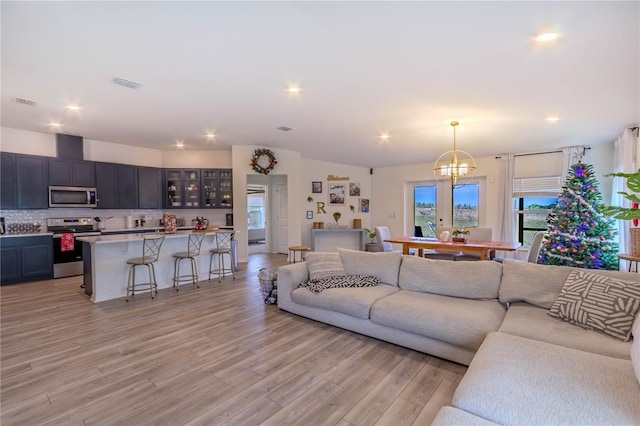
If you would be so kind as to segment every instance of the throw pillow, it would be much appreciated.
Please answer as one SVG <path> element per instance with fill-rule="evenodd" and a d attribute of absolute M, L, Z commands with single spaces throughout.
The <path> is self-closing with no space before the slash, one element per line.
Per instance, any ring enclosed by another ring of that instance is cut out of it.
<path fill-rule="evenodd" d="M 309 273 L 309 279 L 312 280 L 333 276 L 345 276 L 346 274 L 339 253 L 319 252 L 310 252 L 305 257 Z"/>
<path fill-rule="evenodd" d="M 629 341 L 634 318 L 640 309 L 640 281 L 628 281 L 596 274 L 585 271 L 574 271 L 567 278 L 559 294 L 548 313 L 552 316 L 587 329 L 598 331 L 624 341 Z"/>
<path fill-rule="evenodd" d="M 378 285 L 379 279 L 374 276 L 351 275 L 349 276 L 333 276 L 302 282 L 299 287 L 305 288 L 317 294 L 327 289 L 338 288 L 355 288 L 370 287 Z"/>

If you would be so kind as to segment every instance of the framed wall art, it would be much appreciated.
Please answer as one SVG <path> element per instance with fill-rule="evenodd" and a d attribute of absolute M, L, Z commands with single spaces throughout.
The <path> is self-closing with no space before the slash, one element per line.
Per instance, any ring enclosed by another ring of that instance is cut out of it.
<path fill-rule="evenodd" d="M 366 213 L 368 213 L 370 209 L 370 199 L 360 198 L 359 203 L 359 212 Z"/>
<path fill-rule="evenodd" d="M 351 182 L 349 185 L 349 195 L 351 196 L 360 197 L 361 193 L 360 187 L 360 183 Z"/>
<path fill-rule="evenodd" d="M 345 184 L 329 184 L 329 205 L 345 205 L 346 192 L 346 188 Z"/>
<path fill-rule="evenodd" d="M 322 193 L 322 182 L 318 181 L 313 181 L 312 184 L 312 193 Z"/>

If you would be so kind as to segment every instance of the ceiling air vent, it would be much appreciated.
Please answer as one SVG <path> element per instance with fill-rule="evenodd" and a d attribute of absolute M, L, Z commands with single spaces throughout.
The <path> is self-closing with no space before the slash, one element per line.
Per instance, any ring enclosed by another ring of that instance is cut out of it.
<path fill-rule="evenodd" d="M 111 81 L 115 84 L 123 86 L 129 88 L 133 89 L 137 89 L 141 87 L 143 85 L 142 84 L 132 81 L 121 78 L 115 78 Z"/>
<path fill-rule="evenodd" d="M 282 126 L 278 127 L 278 130 L 285 131 L 289 131 L 293 130 L 293 128 L 285 126 Z"/>
<path fill-rule="evenodd" d="M 36 106 L 36 101 L 26 99 L 22 98 L 16 98 L 18 97 L 14 98 L 16 103 L 19 104 L 29 106 Z"/>

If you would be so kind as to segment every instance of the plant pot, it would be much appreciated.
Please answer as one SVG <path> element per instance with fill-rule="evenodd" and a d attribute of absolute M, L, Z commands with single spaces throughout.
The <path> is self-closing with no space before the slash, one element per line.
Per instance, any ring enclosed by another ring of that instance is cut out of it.
<path fill-rule="evenodd" d="M 467 239 L 468 238 L 462 237 L 452 237 L 452 242 L 457 243 L 466 243 Z"/>
<path fill-rule="evenodd" d="M 381 252 L 382 250 L 381 246 L 379 244 L 375 243 L 366 243 L 365 246 L 365 251 L 372 252 Z"/>
<path fill-rule="evenodd" d="M 631 237 L 631 255 L 634 257 L 640 257 L 640 228 L 632 228 L 630 229 Z"/>

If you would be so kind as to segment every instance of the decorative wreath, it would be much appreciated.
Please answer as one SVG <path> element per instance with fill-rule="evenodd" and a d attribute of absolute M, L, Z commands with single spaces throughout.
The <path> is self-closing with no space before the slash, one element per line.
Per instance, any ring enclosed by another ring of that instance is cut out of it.
<path fill-rule="evenodd" d="M 256 149 L 253 154 L 250 165 L 251 165 L 254 171 L 261 174 L 268 175 L 274 168 L 277 163 L 277 161 L 272 151 L 267 149 Z M 269 162 L 268 166 L 264 167 L 260 165 L 260 161 L 263 156 L 267 157 Z"/>

